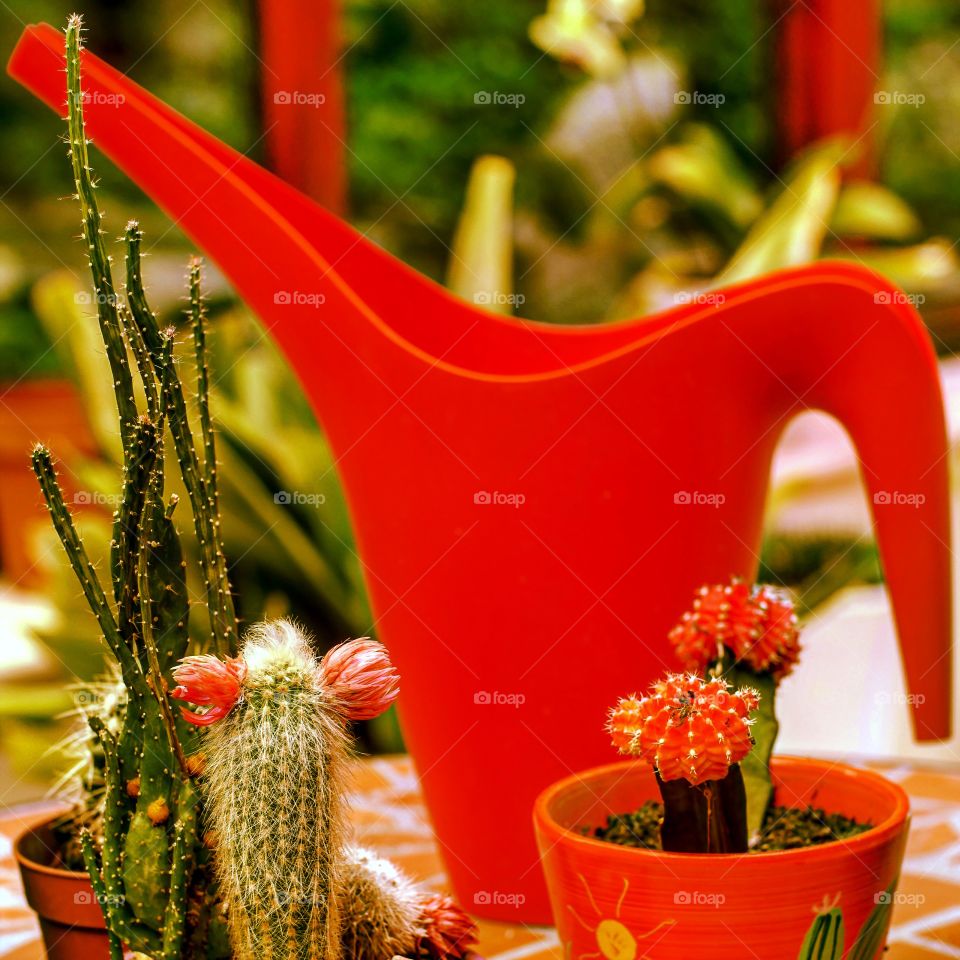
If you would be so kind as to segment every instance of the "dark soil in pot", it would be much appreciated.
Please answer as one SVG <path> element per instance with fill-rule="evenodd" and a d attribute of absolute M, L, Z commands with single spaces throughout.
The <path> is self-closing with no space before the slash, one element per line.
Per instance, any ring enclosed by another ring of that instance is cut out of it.
<path fill-rule="evenodd" d="M 840 814 L 832 814 L 816 807 L 796 808 L 772 805 L 767 812 L 758 842 L 750 848 L 753 853 L 796 849 L 829 843 L 850 838 L 871 829 L 872 824 L 859 822 Z M 606 825 L 582 828 L 584 835 L 623 846 L 660 850 L 660 825 L 663 814 L 662 804 L 655 801 L 648 801 L 633 812 L 608 816 Z"/>

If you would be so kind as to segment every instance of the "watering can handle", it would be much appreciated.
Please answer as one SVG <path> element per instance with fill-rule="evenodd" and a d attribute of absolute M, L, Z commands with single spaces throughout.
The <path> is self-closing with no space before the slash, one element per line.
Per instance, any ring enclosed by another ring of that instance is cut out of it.
<path fill-rule="evenodd" d="M 764 316 L 733 331 L 768 372 L 794 412 L 804 409 L 822 410 L 834 416 L 848 431 L 858 454 L 895 617 L 916 739 L 926 741 L 949 737 L 952 717 L 952 596 L 948 459 L 949 451 L 938 365 L 929 337 L 916 310 L 893 284 L 866 268 L 845 262 L 821 262 L 804 269 L 809 281 L 796 291 L 797 311 L 788 317 Z M 768 293 L 797 277 L 793 270 L 765 278 Z"/>

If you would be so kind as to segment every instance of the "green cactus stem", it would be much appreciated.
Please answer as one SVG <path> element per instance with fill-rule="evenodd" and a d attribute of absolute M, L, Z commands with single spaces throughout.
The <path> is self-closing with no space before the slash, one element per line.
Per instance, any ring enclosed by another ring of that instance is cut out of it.
<path fill-rule="evenodd" d="M 81 209 L 101 333 L 113 376 L 123 450 L 123 480 L 111 547 L 112 596 L 107 595 L 88 557 L 60 487 L 49 451 L 38 445 L 31 460 L 53 524 L 111 655 L 116 659 L 125 694 L 112 714 L 93 708 L 80 710 L 89 725 L 89 762 L 79 768 L 98 768 L 95 788 L 91 779 L 81 785 L 90 795 L 78 805 L 77 823 L 95 823 L 98 834 L 78 833 L 77 842 L 106 921 L 112 960 L 118 960 L 127 951 L 159 960 L 195 960 L 223 956 L 222 945 L 196 938 L 196 915 L 205 915 L 209 931 L 222 929 L 223 917 L 205 867 L 209 855 L 200 836 L 201 801 L 192 779 L 197 770 L 186 758 L 198 732 L 171 709 L 167 677 L 187 651 L 190 607 L 182 546 L 172 518 L 177 498 L 165 499 L 164 433 L 169 426 L 195 518 L 207 588 L 208 612 L 218 649 L 229 649 L 235 633 L 235 618 L 220 538 L 215 489 L 215 453 L 207 403 L 208 377 L 205 367 L 200 382 L 205 475 L 201 470 L 174 361 L 174 334 L 159 329 L 144 296 L 139 274 L 139 232 L 136 239 L 134 284 L 128 283 L 126 304 L 118 302 L 103 237 L 85 136 L 80 79 L 81 19 L 70 17 L 66 32 L 70 156 Z M 191 312 L 201 355 L 204 335 L 198 270 L 191 269 Z M 147 409 L 142 415 L 134 388 L 135 372 Z"/>
<path fill-rule="evenodd" d="M 372 851 L 351 845 L 344 852 L 341 882 L 340 899 L 343 922 L 343 960 L 391 960 L 395 957 L 416 955 L 419 940 L 423 935 L 421 912 L 423 896 L 416 884 L 389 861 L 376 856 Z"/>
<path fill-rule="evenodd" d="M 198 407 L 201 412 L 205 457 L 202 468 L 191 433 L 183 387 L 176 370 L 164 357 L 164 345 L 173 335 L 168 331 L 161 331 L 156 318 L 148 306 L 143 286 L 141 266 L 142 233 L 134 220 L 126 227 L 126 293 L 130 310 L 153 362 L 158 378 L 168 377 L 169 383 L 166 402 L 169 427 L 193 513 L 215 650 L 221 654 L 235 652 L 237 640 L 237 624 L 219 525 L 214 519 L 217 502 L 215 479 L 215 451 L 212 431 L 209 427 L 208 391 L 198 266 L 191 266 L 190 299 L 195 341 L 197 326 L 201 329 L 198 351 L 198 385 Z"/>
<path fill-rule="evenodd" d="M 87 830 L 82 830 L 80 840 L 83 857 L 91 882 L 97 902 L 105 906 L 108 902 L 108 893 L 102 877 L 100 866 L 91 836 Z M 108 930 L 108 937 L 110 960 L 123 960 L 124 956 L 123 943 L 113 930 Z"/>
<path fill-rule="evenodd" d="M 112 278 L 111 260 L 106 251 L 101 224 L 101 216 L 95 196 L 96 185 L 93 179 L 83 118 L 83 98 L 80 65 L 82 18 L 76 15 L 69 18 L 66 30 L 68 105 L 68 134 L 69 152 L 78 199 L 81 207 L 83 232 L 93 279 L 98 319 L 113 379 L 124 451 L 128 449 L 137 417 L 132 377 L 128 362 L 117 305 L 118 301 Z"/>

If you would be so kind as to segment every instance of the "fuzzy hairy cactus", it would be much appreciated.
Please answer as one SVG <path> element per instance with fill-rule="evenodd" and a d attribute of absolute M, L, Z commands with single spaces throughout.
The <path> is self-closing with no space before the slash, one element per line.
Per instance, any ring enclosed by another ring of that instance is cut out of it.
<path fill-rule="evenodd" d="M 745 852 L 747 848 L 746 796 L 739 764 L 750 752 L 754 744 L 750 736 L 751 714 L 759 703 L 759 694 L 748 687 L 731 693 L 728 683 L 720 678 L 708 682 L 694 675 L 670 675 L 653 686 L 648 696 L 623 698 L 610 712 L 607 727 L 614 745 L 621 753 L 643 758 L 654 767 L 664 803 L 664 819 L 660 831 L 664 850 L 684 852 Z"/>
<path fill-rule="evenodd" d="M 208 823 L 215 833 L 217 873 L 228 914 L 234 954 L 240 960 L 311 958 L 333 960 L 340 956 L 342 935 L 339 894 L 346 837 L 347 719 L 377 715 L 391 705 L 398 692 L 398 678 L 381 645 L 363 638 L 337 646 L 318 663 L 304 634 L 291 622 L 282 620 L 255 626 L 247 633 L 239 658 L 225 663 L 212 656 L 187 658 L 173 674 L 179 685 L 172 695 L 208 707 L 204 715 L 184 709 L 183 716 L 192 723 L 207 726 L 203 781 Z"/>
<path fill-rule="evenodd" d="M 391 960 L 394 956 L 413 956 L 424 931 L 421 921 L 422 895 L 416 884 L 391 862 L 364 848 L 351 846 L 345 851 L 341 879 L 341 909 L 343 917 L 343 960 Z"/>
<path fill-rule="evenodd" d="M 344 852 L 340 899 L 343 924 L 343 960 L 391 960 L 395 957 L 417 957 L 424 953 L 438 960 L 452 960 L 463 956 L 476 941 L 476 925 L 448 896 L 426 893 L 391 862 L 364 848 L 350 845 Z"/>

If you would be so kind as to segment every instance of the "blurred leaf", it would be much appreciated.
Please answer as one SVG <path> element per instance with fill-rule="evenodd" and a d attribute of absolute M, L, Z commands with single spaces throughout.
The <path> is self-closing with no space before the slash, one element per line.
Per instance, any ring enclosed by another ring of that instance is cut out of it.
<path fill-rule="evenodd" d="M 469 178 L 463 210 L 454 237 L 448 266 L 447 287 L 469 302 L 479 304 L 495 312 L 510 313 L 512 309 L 512 270 L 513 250 L 512 195 L 516 172 L 509 160 L 495 156 L 482 156 L 475 161 Z"/>
<path fill-rule="evenodd" d="M 689 202 L 705 204 L 719 210 L 740 228 L 744 229 L 758 217 L 762 210 L 762 200 L 735 153 L 715 129 L 702 124 L 692 124 L 685 128 L 683 136 L 679 143 L 663 147 L 651 156 L 647 164 L 647 171 L 652 178 Z"/>
<path fill-rule="evenodd" d="M 15 717 L 31 720 L 47 720 L 64 713 L 73 707 L 72 693 L 59 682 L 55 684 L 0 684 L 0 717 L 6 718 Z"/>
<path fill-rule="evenodd" d="M 865 249 L 854 251 L 840 249 L 830 254 L 838 258 L 855 261 L 880 273 L 899 286 L 912 291 L 922 290 L 946 281 L 954 280 L 960 267 L 960 263 L 953 243 L 941 238 L 935 238 L 923 243 L 907 247 Z"/>
<path fill-rule="evenodd" d="M 784 183 L 782 191 L 750 229 L 744 241 L 716 280 L 717 285 L 739 282 L 774 270 L 810 262 L 818 257 L 839 192 L 840 182 L 839 163 L 845 152 L 845 145 L 836 139 L 813 146 L 799 161 Z"/>
<path fill-rule="evenodd" d="M 81 288 L 73 275 L 66 271 L 56 271 L 37 280 L 32 292 L 32 301 L 35 311 L 61 359 L 61 363 L 79 388 L 85 399 L 85 411 L 98 444 L 111 458 L 118 462 L 122 454 L 116 422 L 116 410 L 110 369 L 102 344 L 95 315 L 97 306 L 92 303 L 92 295 Z"/>
<path fill-rule="evenodd" d="M 831 221 L 831 231 L 841 237 L 860 237 L 877 240 L 904 241 L 919 235 L 922 229 L 921 223 L 909 205 L 895 193 L 882 185 L 868 181 L 851 181 L 842 187 Z"/>
<path fill-rule="evenodd" d="M 604 78 L 615 76 L 626 64 L 625 54 L 616 35 L 609 25 L 599 18 L 588 0 L 548 0 L 547 12 L 532 21 L 529 28 L 530 38 L 534 45 L 561 62 L 573 64 L 592 76 Z"/>

